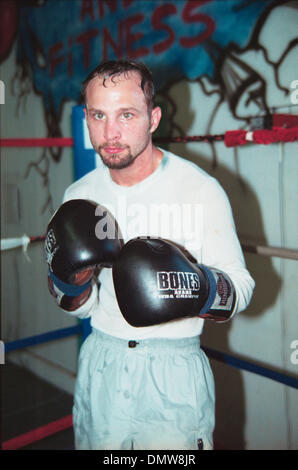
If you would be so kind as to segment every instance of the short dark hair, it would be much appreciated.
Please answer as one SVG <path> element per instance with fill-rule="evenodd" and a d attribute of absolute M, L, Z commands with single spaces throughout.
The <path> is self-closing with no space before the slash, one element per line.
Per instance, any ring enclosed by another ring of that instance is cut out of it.
<path fill-rule="evenodd" d="M 141 62 L 137 62 L 130 60 L 119 60 L 115 61 L 109 60 L 111 61 L 105 61 L 101 63 L 93 70 L 89 74 L 86 78 L 82 83 L 82 96 L 85 103 L 86 97 L 86 89 L 90 81 L 94 78 L 103 76 L 103 84 L 105 87 L 105 80 L 111 77 L 118 76 L 122 74 L 126 74 L 131 71 L 137 72 L 141 79 L 141 87 L 144 93 L 149 111 L 153 108 L 154 104 L 155 90 L 152 75 L 150 71 L 145 64 Z"/>

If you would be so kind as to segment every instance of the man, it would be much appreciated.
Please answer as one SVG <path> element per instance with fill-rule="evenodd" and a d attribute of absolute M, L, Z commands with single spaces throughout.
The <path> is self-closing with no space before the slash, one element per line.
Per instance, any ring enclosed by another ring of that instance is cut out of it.
<path fill-rule="evenodd" d="M 255 284 L 246 268 L 235 229 L 229 201 L 219 183 L 194 164 L 153 145 L 152 135 L 161 120 L 161 109 L 154 105 L 154 87 L 150 73 L 144 65 L 130 61 L 111 61 L 99 65 L 82 84 L 86 105 L 85 114 L 92 144 L 102 161 L 100 166 L 71 185 L 65 192 L 63 214 L 54 216 L 54 230 L 66 231 L 63 220 L 69 219 L 68 208 L 72 201 L 76 215 L 80 211 L 81 226 L 88 224 L 85 210 L 76 207 L 78 200 L 91 201 L 107 209 L 117 224 L 125 245 L 117 247 L 109 265 L 97 254 L 102 250 L 94 247 L 89 261 L 84 264 L 82 253 L 95 243 L 94 224 L 90 227 L 92 242 L 83 241 L 84 249 L 78 249 L 80 261 L 73 281 L 84 289 L 69 291 L 69 276 L 60 283 L 66 269 L 55 271 L 55 265 L 51 264 L 50 290 L 64 310 L 80 318 L 91 317 L 92 332 L 81 347 L 73 413 L 76 449 L 213 449 L 212 437 L 214 426 L 214 382 L 208 359 L 200 348 L 199 340 L 205 318 L 224 321 L 247 307 Z M 160 253 L 164 256 L 158 271 L 169 275 L 177 273 L 176 264 L 180 265 L 179 278 L 170 295 L 159 295 L 159 302 L 154 291 L 148 302 L 144 292 L 151 282 L 147 273 L 156 278 L 153 264 Z M 202 301 L 195 312 L 185 310 L 181 302 L 190 297 L 192 302 Z M 216 299 L 223 289 L 227 300 L 221 308 Z M 95 265 L 104 265 L 99 274 L 100 290 L 93 269 Z M 136 292 L 132 288 L 133 280 L 143 280 Z M 200 295 L 191 295 L 196 283 L 200 288 Z M 179 313 L 173 313 L 174 304 L 159 303 L 172 301 L 173 297 Z M 191 285 L 186 290 L 183 274 L 187 275 Z M 68 244 L 75 239 L 72 225 Z M 96 233 L 97 239 L 103 238 L 103 228 Z M 164 269 L 164 264 L 170 259 L 170 269 Z M 57 248 L 52 246 L 50 261 Z M 221 279 L 216 281 L 214 268 Z M 151 316 L 152 304 L 156 310 Z"/>

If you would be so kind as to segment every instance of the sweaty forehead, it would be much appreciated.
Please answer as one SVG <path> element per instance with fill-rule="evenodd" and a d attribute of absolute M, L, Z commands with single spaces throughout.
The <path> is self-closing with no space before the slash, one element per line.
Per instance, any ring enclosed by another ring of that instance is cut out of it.
<path fill-rule="evenodd" d="M 111 104 L 125 101 L 128 103 L 132 102 L 137 103 L 142 107 L 147 105 L 145 96 L 141 86 L 141 78 L 137 72 L 131 71 L 125 73 L 109 76 L 103 75 L 93 78 L 88 85 L 86 89 L 86 104 L 93 106 L 103 102 L 101 100 L 109 100 Z"/>

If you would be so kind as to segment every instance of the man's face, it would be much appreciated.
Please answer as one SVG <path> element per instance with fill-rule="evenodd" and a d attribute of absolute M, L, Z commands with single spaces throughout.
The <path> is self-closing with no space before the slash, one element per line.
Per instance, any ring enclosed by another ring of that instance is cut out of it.
<path fill-rule="evenodd" d="M 88 85 L 86 91 L 86 108 L 85 113 L 91 142 L 96 152 L 101 156 L 102 160 L 106 166 L 112 169 L 120 169 L 125 168 L 131 164 L 136 158 L 146 150 L 151 140 L 151 134 L 156 128 L 158 124 L 155 110 L 149 113 L 145 97 L 140 85 L 141 80 L 139 76 L 136 72 L 130 72 L 129 75 L 121 75 L 106 79 L 104 87 L 102 78 L 94 78 Z"/>

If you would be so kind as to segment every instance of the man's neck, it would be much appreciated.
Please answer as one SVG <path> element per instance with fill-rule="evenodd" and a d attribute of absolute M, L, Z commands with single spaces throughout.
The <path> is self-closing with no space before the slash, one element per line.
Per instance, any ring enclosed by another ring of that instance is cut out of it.
<path fill-rule="evenodd" d="M 121 186 L 132 186 L 140 182 L 152 174 L 156 170 L 159 165 L 161 161 L 163 156 L 163 152 L 159 149 L 152 145 L 148 148 L 146 153 L 139 155 L 129 167 L 118 170 L 116 169 L 110 169 L 110 174 L 113 181 L 117 184 Z"/>

